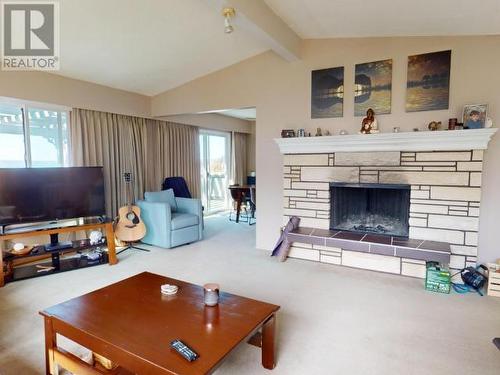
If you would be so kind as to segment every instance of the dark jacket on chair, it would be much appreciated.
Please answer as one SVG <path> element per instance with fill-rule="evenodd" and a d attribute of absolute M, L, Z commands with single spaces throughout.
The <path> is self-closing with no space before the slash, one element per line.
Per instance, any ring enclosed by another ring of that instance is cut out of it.
<path fill-rule="evenodd" d="M 192 198 L 192 196 L 185 180 L 183 177 L 166 177 L 162 185 L 162 190 L 173 189 L 175 197 L 184 198 Z"/>

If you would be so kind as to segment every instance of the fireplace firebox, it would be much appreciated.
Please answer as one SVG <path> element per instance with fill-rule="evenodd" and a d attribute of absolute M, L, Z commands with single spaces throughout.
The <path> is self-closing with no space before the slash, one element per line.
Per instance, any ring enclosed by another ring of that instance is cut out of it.
<path fill-rule="evenodd" d="M 375 234 L 382 234 L 405 237 L 409 236 L 410 185 L 398 184 L 362 184 L 340 183 L 330 183 L 330 229 Z"/>

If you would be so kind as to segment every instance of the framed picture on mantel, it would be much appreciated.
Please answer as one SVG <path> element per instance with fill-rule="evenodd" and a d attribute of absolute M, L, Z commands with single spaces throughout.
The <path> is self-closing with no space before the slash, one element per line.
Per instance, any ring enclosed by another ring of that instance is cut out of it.
<path fill-rule="evenodd" d="M 406 111 L 409 112 L 439 110 L 444 110 L 449 108 L 449 88 L 450 78 L 451 50 L 408 56 L 407 86 L 406 103 Z"/>
<path fill-rule="evenodd" d="M 468 105 L 464 106 L 463 113 L 463 124 L 465 129 L 477 129 L 484 128 L 486 123 L 487 115 L 487 104 L 476 104 L 474 105 Z"/>
<path fill-rule="evenodd" d="M 331 68 L 312 71 L 311 80 L 311 118 L 324 118 L 343 117 L 344 81 L 344 67 L 334 67 L 336 68 Z"/>

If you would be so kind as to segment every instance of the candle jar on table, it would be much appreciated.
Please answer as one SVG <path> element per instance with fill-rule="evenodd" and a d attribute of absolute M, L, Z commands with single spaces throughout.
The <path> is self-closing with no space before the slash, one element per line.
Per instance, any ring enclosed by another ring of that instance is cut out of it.
<path fill-rule="evenodd" d="M 205 305 L 210 306 L 214 306 L 218 304 L 219 298 L 219 285 L 214 283 L 209 283 L 204 285 L 204 301 Z"/>

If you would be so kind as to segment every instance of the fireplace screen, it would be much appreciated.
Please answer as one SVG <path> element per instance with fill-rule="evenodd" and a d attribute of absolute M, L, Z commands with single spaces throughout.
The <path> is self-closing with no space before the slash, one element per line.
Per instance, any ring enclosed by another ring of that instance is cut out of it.
<path fill-rule="evenodd" d="M 330 224 L 330 229 L 342 230 L 366 233 L 384 234 L 397 236 L 408 237 L 409 229 L 410 185 L 384 184 L 360 184 L 330 183 L 330 190 L 331 201 Z"/>

